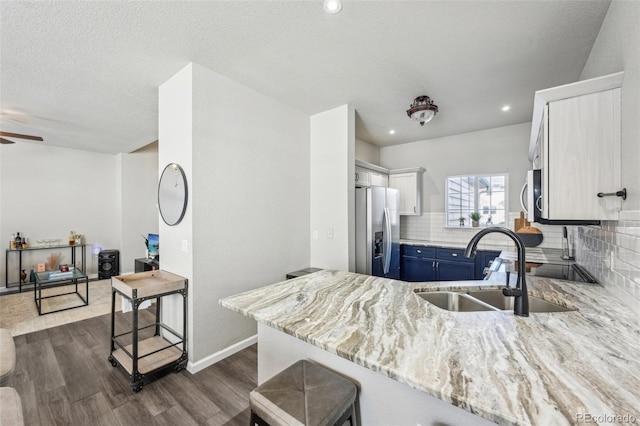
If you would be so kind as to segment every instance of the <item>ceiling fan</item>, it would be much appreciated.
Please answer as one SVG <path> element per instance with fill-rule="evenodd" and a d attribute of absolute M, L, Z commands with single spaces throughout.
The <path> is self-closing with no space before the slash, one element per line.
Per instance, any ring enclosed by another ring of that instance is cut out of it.
<path fill-rule="evenodd" d="M 43 141 L 43 138 L 38 136 L 27 135 L 7 132 L 0 131 L 0 144 L 11 144 L 15 143 L 14 141 L 4 138 L 6 137 L 11 138 L 15 138 L 31 140 L 36 141 Z"/>

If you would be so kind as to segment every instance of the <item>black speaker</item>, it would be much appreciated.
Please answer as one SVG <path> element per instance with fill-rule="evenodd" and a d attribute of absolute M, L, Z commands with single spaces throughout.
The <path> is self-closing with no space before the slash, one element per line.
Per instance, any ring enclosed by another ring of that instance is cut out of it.
<path fill-rule="evenodd" d="M 105 279 L 109 278 L 113 276 L 119 275 L 119 250 L 104 250 L 98 253 L 98 279 Z"/>

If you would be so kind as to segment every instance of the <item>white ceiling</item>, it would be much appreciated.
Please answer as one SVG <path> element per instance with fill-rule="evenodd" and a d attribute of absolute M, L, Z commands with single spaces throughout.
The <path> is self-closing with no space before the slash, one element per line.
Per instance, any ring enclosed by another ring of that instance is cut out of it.
<path fill-rule="evenodd" d="M 609 1 L 369 1 L 343 0 L 343 11 L 337 15 L 324 14 L 321 1 L 79 1 L 0 1 L 0 130 L 44 136 L 46 144 L 109 153 L 130 152 L 158 139 L 158 86 L 193 61 L 310 115 L 348 103 L 357 109 L 356 137 L 383 146 L 531 121 L 534 90 L 577 81 L 608 8 Z M 405 116 L 410 103 L 419 95 L 429 95 L 441 110 L 432 121 L 422 127 Z M 256 112 L 247 104 L 247 125 Z M 504 103 L 513 106 L 507 114 L 500 111 Z"/>

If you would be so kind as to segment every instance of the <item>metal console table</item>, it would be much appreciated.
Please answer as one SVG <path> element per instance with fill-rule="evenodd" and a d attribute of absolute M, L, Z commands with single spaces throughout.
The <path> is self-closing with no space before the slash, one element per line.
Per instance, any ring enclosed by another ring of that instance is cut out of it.
<path fill-rule="evenodd" d="M 186 344 L 187 320 L 187 292 L 188 284 L 186 278 L 161 270 L 156 270 L 128 275 L 112 277 L 112 301 L 110 353 L 108 360 L 114 367 L 121 366 L 129 376 L 132 389 L 136 393 L 142 389 L 143 385 L 153 380 L 163 373 L 172 370 L 178 372 L 185 368 L 188 360 Z M 161 322 L 161 297 L 179 293 L 183 298 L 183 332 L 179 333 Z M 115 316 L 116 294 L 120 294 L 129 300 L 132 305 L 132 330 L 115 336 Z M 143 301 L 155 299 L 156 307 L 155 320 L 153 324 L 140 328 L 138 322 L 138 310 Z M 139 341 L 139 331 L 155 326 L 154 336 Z M 126 336 L 131 336 L 131 344 L 122 343 Z"/>
<path fill-rule="evenodd" d="M 42 250 L 63 249 L 71 249 L 71 262 L 76 270 L 76 249 L 81 247 L 82 265 L 82 269 L 86 270 L 86 244 L 79 244 L 77 245 L 61 245 L 41 247 L 30 247 L 23 249 L 6 249 L 5 262 L 5 284 L 7 288 L 12 287 L 19 286 L 19 291 L 22 292 L 22 282 L 20 279 L 20 273 L 22 269 L 22 258 L 23 252 Z M 10 253 L 14 253 L 18 253 L 18 283 L 9 283 L 9 261 Z"/>

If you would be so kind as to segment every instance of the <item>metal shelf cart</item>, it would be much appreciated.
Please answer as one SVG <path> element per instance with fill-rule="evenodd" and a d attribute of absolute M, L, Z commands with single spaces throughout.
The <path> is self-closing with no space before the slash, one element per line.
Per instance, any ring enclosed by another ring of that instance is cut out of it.
<path fill-rule="evenodd" d="M 186 344 L 187 322 L 187 292 L 188 284 L 186 278 L 161 270 L 156 270 L 139 273 L 112 277 L 112 302 L 110 354 L 108 360 L 114 367 L 121 366 L 129 376 L 133 392 L 139 392 L 144 384 L 153 380 L 162 373 L 172 370 L 178 372 L 185 368 L 188 360 Z M 179 333 L 161 322 L 161 298 L 173 294 L 180 294 L 183 298 L 183 332 Z M 115 336 L 115 305 L 117 293 L 122 295 L 132 303 L 132 330 Z M 156 306 L 155 323 L 139 328 L 138 321 L 138 310 L 143 301 L 155 299 Z M 154 335 L 139 342 L 139 331 L 155 326 Z M 131 343 L 127 345 L 121 342 L 127 336 L 131 336 Z"/>

